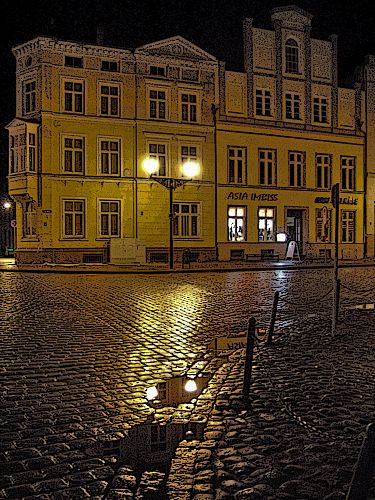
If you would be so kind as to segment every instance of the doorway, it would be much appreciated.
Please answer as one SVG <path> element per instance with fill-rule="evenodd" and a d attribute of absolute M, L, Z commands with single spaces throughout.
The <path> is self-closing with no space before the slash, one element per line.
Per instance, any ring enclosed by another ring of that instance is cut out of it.
<path fill-rule="evenodd" d="M 304 210 L 300 209 L 287 209 L 286 214 L 286 229 L 290 240 L 296 241 L 298 245 L 300 253 L 303 254 L 303 247 L 304 239 L 303 228 L 304 214 Z"/>

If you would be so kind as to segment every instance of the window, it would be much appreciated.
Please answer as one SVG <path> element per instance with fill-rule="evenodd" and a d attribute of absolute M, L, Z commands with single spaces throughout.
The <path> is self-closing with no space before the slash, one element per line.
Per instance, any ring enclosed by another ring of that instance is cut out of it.
<path fill-rule="evenodd" d="M 100 114 L 110 116 L 119 116 L 119 87 L 112 85 L 100 85 Z"/>
<path fill-rule="evenodd" d="M 355 157 L 341 157 L 341 189 L 348 191 L 355 191 Z"/>
<path fill-rule="evenodd" d="M 167 145 L 158 143 L 148 143 L 148 149 L 149 157 L 158 160 L 159 167 L 157 172 L 155 172 L 155 175 L 162 176 L 166 176 L 167 162 Z"/>
<path fill-rule="evenodd" d="M 68 67 L 82 68 L 83 66 L 83 58 L 81 57 L 65 56 L 65 66 Z"/>
<path fill-rule="evenodd" d="M 150 66 L 150 75 L 157 76 L 165 76 L 166 74 L 166 69 L 165 67 L 157 66 Z"/>
<path fill-rule="evenodd" d="M 286 118 L 289 119 L 300 120 L 301 118 L 301 109 L 300 105 L 301 103 L 301 99 L 299 94 L 291 93 L 287 93 L 286 95 L 286 99 L 285 103 L 286 107 Z"/>
<path fill-rule="evenodd" d="M 197 123 L 197 94 L 191 94 L 183 93 L 181 96 L 181 118 L 183 122 Z"/>
<path fill-rule="evenodd" d="M 24 131 L 23 133 L 15 134 L 10 137 L 10 173 L 15 173 L 22 172 L 26 171 L 26 161 L 27 153 L 26 138 L 26 134 Z"/>
<path fill-rule="evenodd" d="M 327 116 L 328 108 L 328 101 L 326 97 L 314 97 L 313 100 L 313 121 L 317 123 L 328 123 L 328 114 Z"/>
<path fill-rule="evenodd" d="M 316 154 L 315 161 L 316 159 L 316 184 L 317 188 L 322 189 L 331 189 L 331 168 L 332 160 L 331 155 L 323 154 Z"/>
<path fill-rule="evenodd" d="M 100 231 L 100 236 L 105 237 L 120 237 L 120 201 L 104 200 L 99 201 L 99 215 L 100 223 L 99 227 Z"/>
<path fill-rule="evenodd" d="M 289 185 L 293 187 L 301 187 L 305 185 L 305 154 L 300 152 L 289 152 Z"/>
<path fill-rule="evenodd" d="M 77 81 L 64 81 L 64 111 L 68 112 L 77 113 L 83 113 L 83 105 L 84 89 L 83 82 Z"/>
<path fill-rule="evenodd" d="M 84 237 L 85 233 L 84 218 L 85 220 L 85 201 L 77 199 L 72 199 L 68 200 L 63 200 L 63 237 L 69 238 Z"/>
<path fill-rule="evenodd" d="M 166 90 L 149 90 L 149 108 L 150 118 L 161 119 L 166 119 Z"/>
<path fill-rule="evenodd" d="M 105 139 L 100 139 L 99 143 L 100 151 L 100 173 L 104 175 L 119 175 L 120 171 L 120 140 L 118 139 L 113 140 Z"/>
<path fill-rule="evenodd" d="M 276 185 L 276 150 L 259 149 L 258 153 L 259 169 L 259 185 Z"/>
<path fill-rule="evenodd" d="M 23 238 L 35 238 L 36 236 L 35 218 L 36 214 L 35 207 L 35 202 L 31 201 L 27 201 L 24 206 L 23 215 Z"/>
<path fill-rule="evenodd" d="M 77 173 L 82 174 L 84 170 L 84 137 L 63 137 L 63 171 L 69 173 Z"/>
<path fill-rule="evenodd" d="M 238 241 L 246 241 L 246 207 L 241 206 L 237 207 L 229 206 L 228 209 L 227 223 L 228 233 L 228 240 L 233 242 Z"/>
<path fill-rule="evenodd" d="M 154 453 L 162 451 L 166 451 L 167 447 L 166 425 L 150 425 L 150 437 L 151 453 Z"/>
<path fill-rule="evenodd" d="M 25 114 L 30 113 L 32 113 L 36 111 L 36 81 L 31 81 L 29 82 L 25 82 L 24 85 L 24 97 L 23 104 L 24 112 Z"/>
<path fill-rule="evenodd" d="M 181 145 L 180 154 L 180 162 L 183 167 L 184 162 L 185 163 L 190 162 L 198 162 L 198 147 L 195 145 Z M 182 170 L 181 174 L 183 177 L 183 168 L 180 169 Z"/>
<path fill-rule="evenodd" d="M 316 242 L 331 242 L 331 218 L 332 210 L 325 207 L 320 208 L 322 209 L 316 209 Z"/>
<path fill-rule="evenodd" d="M 34 133 L 29 133 L 28 136 L 28 144 L 29 162 L 28 160 L 29 171 L 34 172 L 36 171 L 36 134 Z"/>
<path fill-rule="evenodd" d="M 256 92 L 256 115 L 261 116 L 271 116 L 271 91 L 267 90 L 257 89 Z"/>
<path fill-rule="evenodd" d="M 246 149 L 239 147 L 228 147 L 228 183 L 246 183 Z"/>
<path fill-rule="evenodd" d="M 341 210 L 341 227 L 342 243 L 355 243 L 355 211 Z"/>
<path fill-rule="evenodd" d="M 263 208 L 259 207 L 258 210 L 258 241 L 275 241 L 275 208 Z"/>
<path fill-rule="evenodd" d="M 200 229 L 199 224 L 199 216 L 200 208 L 198 203 L 187 203 L 173 203 L 173 235 L 179 237 L 190 238 L 199 236 Z"/>
<path fill-rule="evenodd" d="M 119 65 L 117 61 L 113 61 L 103 60 L 101 62 L 101 69 L 102 71 L 117 72 L 119 71 Z"/>
<path fill-rule="evenodd" d="M 299 74 L 299 50 L 298 43 L 293 39 L 288 39 L 285 44 L 285 60 L 286 64 L 285 68 L 287 73 Z"/>

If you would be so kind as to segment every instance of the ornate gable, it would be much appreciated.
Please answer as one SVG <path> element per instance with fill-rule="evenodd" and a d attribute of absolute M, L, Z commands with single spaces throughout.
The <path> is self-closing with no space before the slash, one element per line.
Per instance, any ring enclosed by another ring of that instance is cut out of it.
<path fill-rule="evenodd" d="M 310 26 L 313 16 L 307 12 L 296 6 L 292 5 L 272 9 L 272 15 L 271 17 L 273 22 L 277 20 L 281 21 L 283 27 L 294 29 L 302 29 L 306 26 Z"/>
<path fill-rule="evenodd" d="M 176 36 L 167 39 L 144 45 L 135 50 L 135 55 L 144 55 L 161 56 L 180 59 L 185 59 L 195 61 L 217 62 L 216 58 L 198 47 L 181 36 Z"/>

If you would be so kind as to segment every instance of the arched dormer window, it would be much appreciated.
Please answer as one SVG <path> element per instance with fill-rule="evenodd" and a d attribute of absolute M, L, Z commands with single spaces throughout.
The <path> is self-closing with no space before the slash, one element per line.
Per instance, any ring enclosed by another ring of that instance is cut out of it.
<path fill-rule="evenodd" d="M 286 64 L 285 69 L 287 73 L 291 73 L 298 74 L 299 72 L 299 50 L 298 43 L 293 39 L 288 39 L 285 44 L 285 58 Z"/>

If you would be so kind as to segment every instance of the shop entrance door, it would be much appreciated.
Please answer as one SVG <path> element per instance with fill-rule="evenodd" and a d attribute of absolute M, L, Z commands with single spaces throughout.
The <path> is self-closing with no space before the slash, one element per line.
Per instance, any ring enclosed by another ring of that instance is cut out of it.
<path fill-rule="evenodd" d="M 303 216 L 304 210 L 298 209 L 287 209 L 286 220 L 287 231 L 290 240 L 293 240 L 297 242 L 299 248 L 300 254 L 303 254 L 303 245 L 304 241 L 303 228 Z"/>

